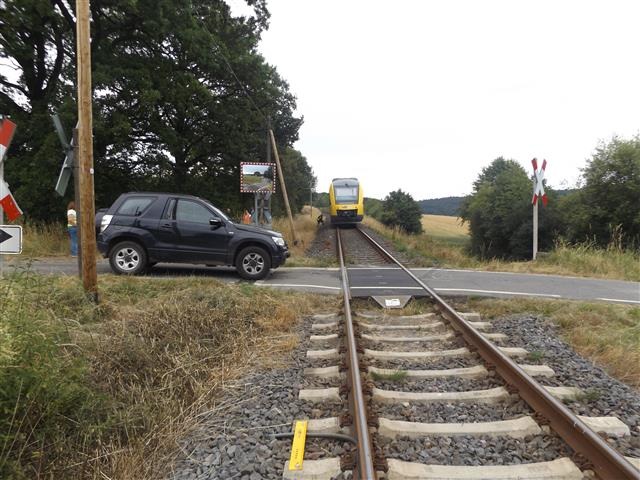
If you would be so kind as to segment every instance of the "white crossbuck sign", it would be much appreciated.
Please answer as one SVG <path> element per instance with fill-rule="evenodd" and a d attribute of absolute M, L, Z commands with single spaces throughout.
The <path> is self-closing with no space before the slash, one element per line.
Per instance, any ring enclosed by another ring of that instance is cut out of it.
<path fill-rule="evenodd" d="M 538 169 L 537 163 L 537 159 L 533 157 L 532 162 L 534 172 L 534 188 L 532 202 L 534 206 L 540 198 L 544 206 L 548 205 L 547 204 L 547 198 L 546 194 L 544 190 L 544 186 L 543 182 L 547 163 L 546 159 L 544 160 L 540 169 Z"/>

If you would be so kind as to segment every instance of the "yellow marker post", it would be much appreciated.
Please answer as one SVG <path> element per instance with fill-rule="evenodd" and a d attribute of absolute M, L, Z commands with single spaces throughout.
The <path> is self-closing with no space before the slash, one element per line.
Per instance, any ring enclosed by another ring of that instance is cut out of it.
<path fill-rule="evenodd" d="M 296 421 L 293 438 L 289 463 L 289 471 L 298 471 L 302 470 L 306 437 L 308 422 L 306 419 L 301 421 Z"/>

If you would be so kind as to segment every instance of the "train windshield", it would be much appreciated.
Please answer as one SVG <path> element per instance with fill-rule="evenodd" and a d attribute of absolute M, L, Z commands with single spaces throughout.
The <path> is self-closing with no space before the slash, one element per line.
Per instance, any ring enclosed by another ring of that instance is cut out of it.
<path fill-rule="evenodd" d="M 351 204 L 358 203 L 358 186 L 335 186 L 334 190 L 336 202 L 342 204 L 347 203 Z"/>

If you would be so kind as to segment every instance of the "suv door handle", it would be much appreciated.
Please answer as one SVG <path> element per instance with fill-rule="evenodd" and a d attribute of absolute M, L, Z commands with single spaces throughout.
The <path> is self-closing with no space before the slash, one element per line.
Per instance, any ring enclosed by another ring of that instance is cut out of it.
<path fill-rule="evenodd" d="M 173 226 L 171 223 L 167 222 L 165 223 L 161 223 L 160 226 L 161 229 L 169 230 L 173 230 Z"/>

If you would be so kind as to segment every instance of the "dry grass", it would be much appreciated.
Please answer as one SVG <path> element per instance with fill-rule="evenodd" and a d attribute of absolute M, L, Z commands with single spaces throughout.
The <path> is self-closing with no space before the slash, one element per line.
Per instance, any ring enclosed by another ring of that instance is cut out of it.
<path fill-rule="evenodd" d="M 613 376 L 640 389 L 640 307 L 599 303 L 590 303 L 536 299 L 518 299 L 508 300 L 486 299 L 470 299 L 469 304 L 470 308 L 488 318 L 495 318 L 506 315 L 526 312 L 543 315 L 559 326 L 563 338 L 579 353 L 605 369 Z"/>
<path fill-rule="evenodd" d="M 298 341 L 293 329 L 302 316 L 316 310 L 326 311 L 338 307 L 338 299 L 261 289 L 248 284 L 225 285 L 200 278 L 172 279 L 153 279 L 104 276 L 100 282 L 102 304 L 97 308 L 85 300 L 77 280 L 69 277 L 41 277 L 28 274 L 0 280 L 2 325 L 9 325 L 8 330 L 0 332 L 0 353 L 8 348 L 16 365 L 11 371 L 14 376 L 26 369 L 35 392 L 44 381 L 58 385 L 34 405 L 25 403 L 23 394 L 16 394 L 15 406 L 25 418 L 33 418 L 31 435 L 26 436 L 12 427 L 11 432 L 16 439 L 11 450 L 0 455 L 0 473 L 12 466 L 28 478 L 102 478 L 139 479 L 160 478 L 166 465 L 177 452 L 177 443 L 197 426 L 201 411 L 216 409 L 226 384 L 251 370 L 282 365 L 283 354 L 294 349 Z M 39 356 L 41 365 L 20 362 L 15 340 L 28 324 L 34 324 L 34 337 L 49 354 Z M 77 398 L 73 408 L 63 411 L 57 393 L 71 382 L 68 372 L 69 362 L 80 366 L 73 377 L 73 387 L 80 385 L 88 393 Z M 16 385 L 9 376 L 1 377 L 2 385 Z M 45 423 L 39 415 L 42 410 L 51 412 Z M 86 410 L 83 402 L 90 400 L 92 407 Z M 57 365 L 64 360 L 59 370 L 48 365 Z"/>
<path fill-rule="evenodd" d="M 402 252 L 411 259 L 414 265 L 421 266 L 459 268 L 463 267 L 472 268 L 479 266 L 482 262 L 476 261 L 467 254 L 463 246 L 458 244 L 453 244 L 445 240 L 435 238 L 428 234 L 410 235 L 397 228 L 389 228 L 371 217 L 366 216 L 363 221 L 364 225 L 371 228 L 392 241 L 396 249 Z"/>
<path fill-rule="evenodd" d="M 322 262 L 316 259 L 310 258 L 305 255 L 307 249 L 313 242 L 315 238 L 317 230 L 317 218 L 321 212 L 317 208 L 313 207 L 312 213 L 309 206 L 304 206 L 300 214 L 294 215 L 294 225 L 299 243 L 294 244 L 290 223 L 287 217 L 274 218 L 273 223 L 274 230 L 281 232 L 285 238 L 290 248 L 291 256 L 287 261 L 286 266 L 323 266 Z"/>
<path fill-rule="evenodd" d="M 22 255 L 29 257 L 56 256 L 66 256 L 70 254 L 70 242 L 66 227 L 58 223 L 28 223 L 23 226 L 23 248 Z"/>
<path fill-rule="evenodd" d="M 421 222 L 425 233 L 433 238 L 447 241 L 458 244 L 466 244 L 469 240 L 469 230 L 467 225 L 463 225 L 459 217 L 436 215 L 429 215 L 423 214 Z"/>
<path fill-rule="evenodd" d="M 541 253 L 536 261 L 506 261 L 498 259 L 484 260 L 469 255 L 465 242 L 461 242 L 461 237 L 446 238 L 446 233 L 442 230 L 436 230 L 440 236 L 434 236 L 428 232 L 418 235 L 409 235 L 398 229 L 392 229 L 367 216 L 363 223 L 393 241 L 396 249 L 403 252 L 418 266 L 449 268 L 463 268 L 494 271 L 580 276 L 633 281 L 640 281 L 640 252 L 620 249 L 616 246 L 602 249 L 589 245 L 574 246 L 558 243 L 552 252 Z"/>

